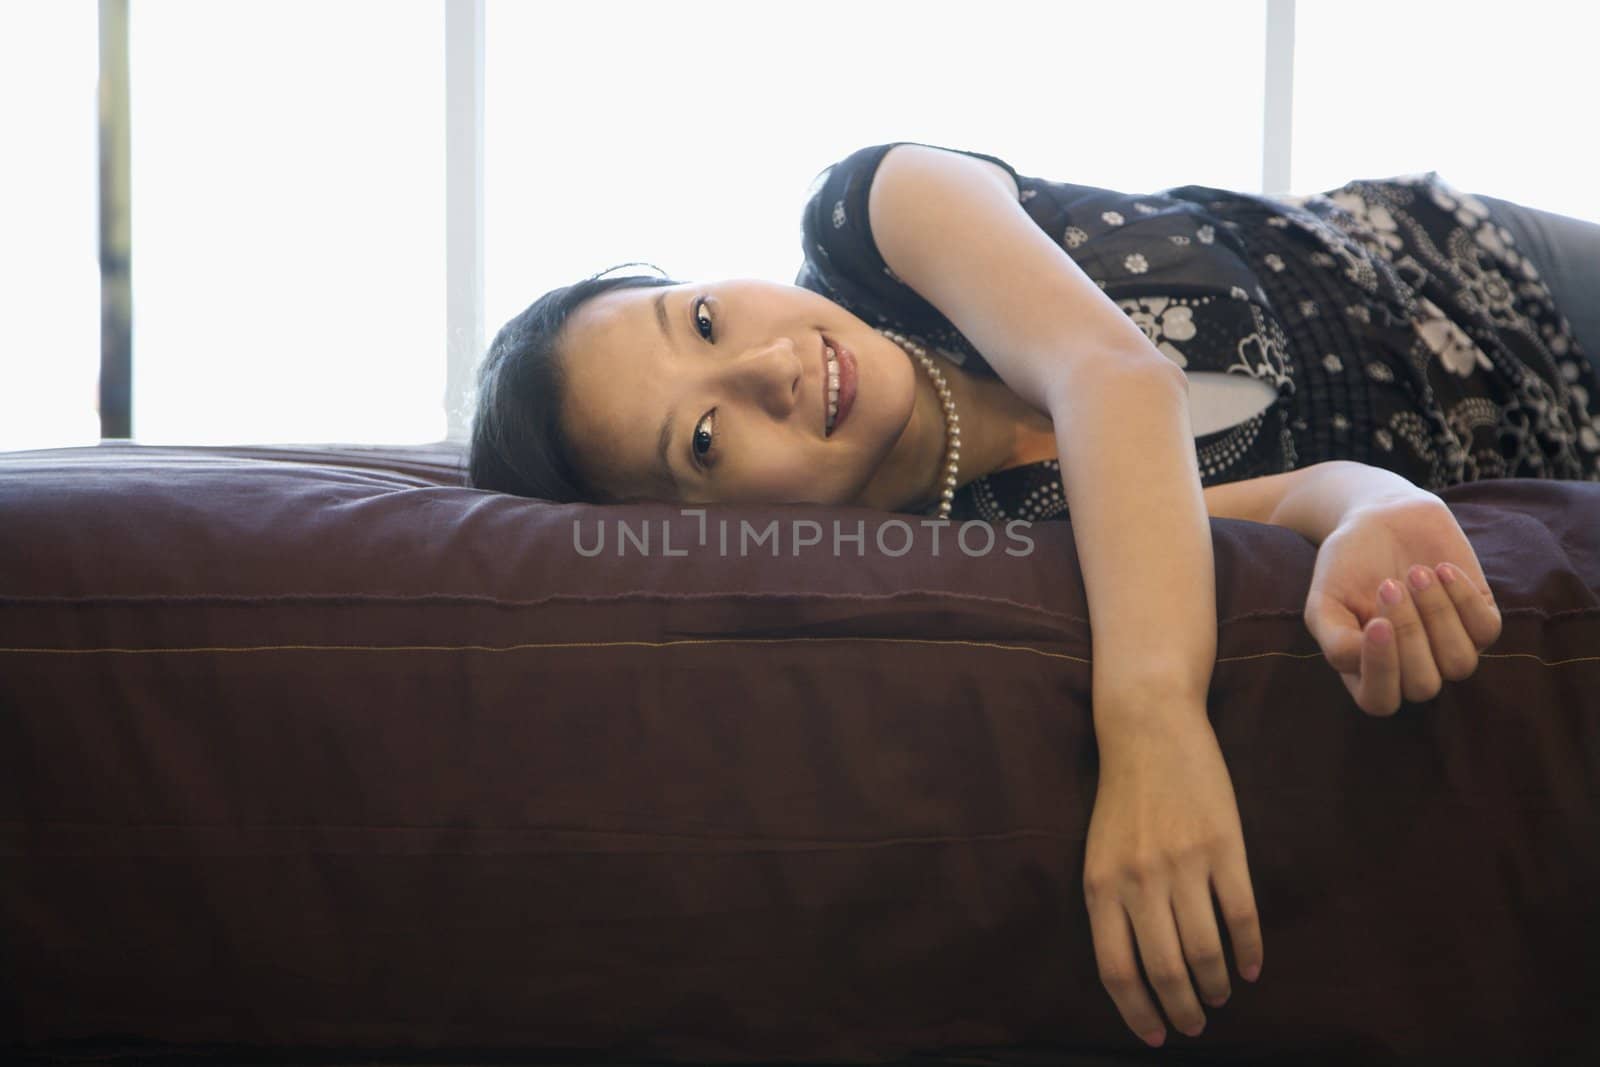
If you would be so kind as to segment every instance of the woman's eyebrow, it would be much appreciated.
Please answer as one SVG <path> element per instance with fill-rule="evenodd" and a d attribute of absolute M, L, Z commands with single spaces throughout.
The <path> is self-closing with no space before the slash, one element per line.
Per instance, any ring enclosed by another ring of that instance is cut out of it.
<path fill-rule="evenodd" d="M 668 411 L 662 422 L 658 436 L 658 454 L 660 475 L 672 485 L 674 493 L 681 496 L 681 487 L 668 458 L 673 417 L 674 412 Z"/>
<path fill-rule="evenodd" d="M 659 476 L 672 486 L 673 491 L 677 496 L 682 496 L 682 488 L 668 458 L 673 420 L 675 412 L 670 410 L 665 415 L 659 429 L 657 450 L 659 465 Z M 676 342 L 669 327 L 669 318 L 666 308 L 667 292 L 663 288 L 653 300 L 657 321 L 663 337 L 676 352 Z"/>
<path fill-rule="evenodd" d="M 669 319 L 666 307 L 667 292 L 661 291 L 653 301 L 657 320 L 663 339 L 676 350 L 676 342 L 669 328 Z"/>

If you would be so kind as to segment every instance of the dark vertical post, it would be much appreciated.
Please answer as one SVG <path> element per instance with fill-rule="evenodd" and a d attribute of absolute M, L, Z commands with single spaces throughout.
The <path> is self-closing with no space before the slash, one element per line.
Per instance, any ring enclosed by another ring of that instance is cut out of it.
<path fill-rule="evenodd" d="M 101 362 L 98 405 L 102 438 L 131 438 L 131 278 L 129 69 L 128 54 L 128 0 L 99 0 L 99 66 L 98 99 L 99 186 L 99 245 L 101 284 Z"/>

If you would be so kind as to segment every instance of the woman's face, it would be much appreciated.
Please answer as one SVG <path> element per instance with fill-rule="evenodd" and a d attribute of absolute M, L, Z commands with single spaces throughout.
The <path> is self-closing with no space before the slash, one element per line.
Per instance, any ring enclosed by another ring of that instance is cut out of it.
<path fill-rule="evenodd" d="M 569 381 L 563 423 L 586 474 L 617 498 L 701 502 L 862 504 L 896 510 L 929 491 L 939 463 L 945 431 L 936 395 L 903 349 L 836 303 L 800 287 L 751 279 L 614 290 L 586 301 L 567 322 L 559 346 Z M 825 434 L 828 386 L 823 338 L 855 355 L 858 390 L 843 422 Z"/>

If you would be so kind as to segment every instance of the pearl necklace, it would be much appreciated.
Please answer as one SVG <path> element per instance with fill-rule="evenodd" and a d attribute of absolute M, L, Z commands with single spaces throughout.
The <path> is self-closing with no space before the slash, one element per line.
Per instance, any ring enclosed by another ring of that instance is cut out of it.
<path fill-rule="evenodd" d="M 953 505 L 953 498 L 958 485 L 960 429 L 952 393 L 943 374 L 921 345 L 898 333 L 880 327 L 879 331 L 920 362 L 936 388 L 943 406 L 946 431 L 946 445 L 943 468 L 944 474 L 943 485 L 938 506 L 938 519 L 948 521 Z"/>

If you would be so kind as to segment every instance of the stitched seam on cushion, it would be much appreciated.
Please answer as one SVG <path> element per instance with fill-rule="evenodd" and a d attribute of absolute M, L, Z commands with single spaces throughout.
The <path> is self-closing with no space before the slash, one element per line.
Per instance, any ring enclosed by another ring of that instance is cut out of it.
<path fill-rule="evenodd" d="M 83 596 L 0 596 L 0 606 L 60 605 L 90 607 L 103 604 L 240 604 L 319 603 L 337 604 L 437 602 L 513 607 L 539 607 L 561 602 L 598 603 L 626 600 L 738 600 L 809 599 L 884 602 L 919 596 L 1007 606 L 1049 618 L 1088 624 L 1087 618 L 1003 598 L 943 590 L 904 590 L 890 594 L 783 592 L 756 593 L 736 591 L 667 593 L 654 590 L 633 590 L 607 594 L 558 594 L 527 600 L 511 600 L 476 594 L 289 594 L 260 595 L 216 594 L 171 595 L 167 594 L 107 594 Z M 1600 615 L 1600 607 L 1583 607 L 1550 612 L 1537 607 L 1501 608 L 1502 618 L 1533 616 L 1547 621 Z M 1301 617 L 1303 609 L 1266 609 L 1218 618 L 1218 626 L 1240 621 Z"/>
<path fill-rule="evenodd" d="M 1087 622 L 1081 617 L 1005 598 L 946 590 L 916 589 L 879 594 L 848 592 L 759 592 L 737 591 L 665 592 L 658 590 L 633 589 L 601 594 L 559 593 L 537 598 L 517 600 L 477 594 L 376 594 L 318 593 L 254 595 L 238 594 L 103 594 L 80 596 L 0 596 L 0 606 L 57 605 L 89 607 L 104 604 L 209 604 L 352 603 L 395 604 L 435 602 L 512 607 L 539 607 L 566 602 L 578 604 L 660 600 L 839 600 L 859 602 L 890 603 L 902 599 L 930 598 L 1009 606 L 1030 613 L 1073 622 Z"/>
<path fill-rule="evenodd" d="M 515 652 L 533 649 L 571 649 L 624 647 L 667 648 L 682 645 L 735 645 L 833 642 L 911 644 L 981 648 L 991 650 L 1032 653 L 1037 655 L 1091 666 L 1093 658 L 1049 651 L 1028 645 L 981 641 L 875 637 L 796 637 L 788 638 L 690 638 L 661 641 L 636 640 L 572 642 L 533 642 L 504 646 L 464 645 L 392 645 L 388 646 L 292 645 L 130 648 L 36 648 L 0 646 L 0 653 L 81 655 L 102 653 L 141 654 L 278 652 L 285 651 L 338 652 L 400 652 L 439 651 Z M 1600 661 L 1600 655 L 1572 657 L 1550 661 L 1533 652 L 1483 652 L 1479 659 L 1532 659 L 1545 668 Z M 1228 664 L 1272 657 L 1305 660 L 1325 658 L 1322 651 L 1298 652 L 1271 649 L 1231 656 L 1217 656 L 1216 664 Z"/>
<path fill-rule="evenodd" d="M 666 648 L 683 645 L 834 643 L 878 643 L 973 647 L 1003 651 L 1030 652 L 1044 657 L 1063 659 L 1086 664 L 1092 661 L 1087 657 L 1048 651 L 1027 644 L 956 639 L 906 638 L 871 636 L 808 637 L 752 638 L 741 637 L 679 638 L 656 641 L 644 639 L 602 641 L 524 642 L 500 646 L 469 644 L 447 645 L 352 645 L 290 644 L 247 646 L 208 646 L 132 648 L 118 647 L 62 648 L 0 646 L 0 653 L 77 655 L 110 652 L 129 654 L 208 653 L 290 651 L 407 652 L 430 651 L 452 652 L 459 651 L 507 652 L 535 649 L 571 649 L 625 647 Z"/>

